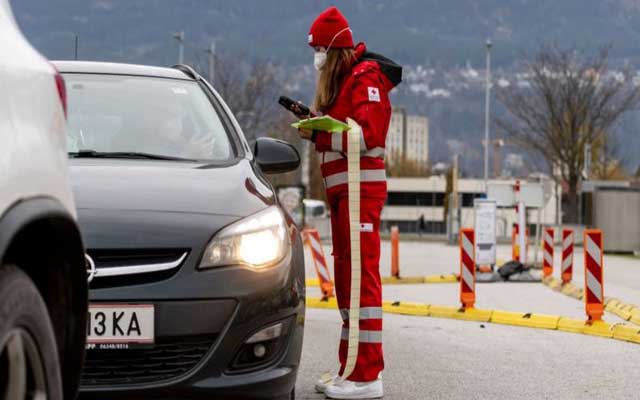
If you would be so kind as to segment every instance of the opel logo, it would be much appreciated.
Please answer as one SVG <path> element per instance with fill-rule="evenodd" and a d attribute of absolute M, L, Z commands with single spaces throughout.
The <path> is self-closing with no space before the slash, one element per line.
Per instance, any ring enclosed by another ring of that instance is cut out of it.
<path fill-rule="evenodd" d="M 85 253 L 86 266 L 87 274 L 87 281 L 90 283 L 92 281 L 95 276 L 97 271 L 96 268 L 95 264 L 93 260 L 89 255 Z"/>

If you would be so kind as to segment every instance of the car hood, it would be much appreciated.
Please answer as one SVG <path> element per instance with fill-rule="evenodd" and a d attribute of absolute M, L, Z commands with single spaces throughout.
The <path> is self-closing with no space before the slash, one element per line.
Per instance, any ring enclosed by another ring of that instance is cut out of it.
<path fill-rule="evenodd" d="M 275 202 L 272 190 L 257 177 L 248 160 L 242 159 L 233 165 L 210 167 L 204 164 L 187 162 L 144 160 L 110 159 L 71 159 L 70 164 L 71 177 L 77 209 L 104 210 L 154 211 L 212 214 L 242 217 L 256 212 Z"/>

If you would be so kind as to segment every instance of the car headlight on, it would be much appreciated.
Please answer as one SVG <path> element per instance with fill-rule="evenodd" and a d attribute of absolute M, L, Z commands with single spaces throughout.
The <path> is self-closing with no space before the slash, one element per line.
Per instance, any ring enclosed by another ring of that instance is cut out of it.
<path fill-rule="evenodd" d="M 199 268 L 209 268 L 233 265 L 243 265 L 258 269 L 270 266 L 283 259 L 287 253 L 289 245 L 285 220 L 280 210 L 276 206 L 272 206 L 267 209 L 245 218 L 226 227 L 216 234 L 207 246 L 200 264 Z"/>

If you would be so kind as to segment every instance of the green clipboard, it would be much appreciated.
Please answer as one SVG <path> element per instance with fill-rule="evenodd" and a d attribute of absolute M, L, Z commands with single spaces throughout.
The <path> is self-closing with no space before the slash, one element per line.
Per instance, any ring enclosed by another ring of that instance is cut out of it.
<path fill-rule="evenodd" d="M 299 129 L 314 129 L 319 131 L 332 132 L 342 132 L 347 131 L 350 129 L 349 125 L 343 122 L 333 118 L 329 116 L 321 116 L 307 119 L 304 119 L 292 124 L 292 127 Z"/>

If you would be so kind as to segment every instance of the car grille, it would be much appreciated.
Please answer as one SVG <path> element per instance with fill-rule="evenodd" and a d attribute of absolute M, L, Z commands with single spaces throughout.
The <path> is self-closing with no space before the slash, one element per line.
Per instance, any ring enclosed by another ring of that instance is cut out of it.
<path fill-rule="evenodd" d="M 184 338 L 166 339 L 151 348 L 144 348 L 121 350 L 87 350 L 84 366 L 81 378 L 81 386 L 87 387 L 140 384 L 158 382 L 181 376 L 191 370 L 203 357 L 210 348 L 215 340 L 215 336 L 200 336 Z"/>
<path fill-rule="evenodd" d="M 180 259 L 184 254 L 189 252 L 189 249 L 88 249 L 87 253 L 92 259 L 98 269 L 107 269 L 115 267 L 133 267 L 143 265 L 174 262 Z M 144 284 L 161 281 L 170 278 L 179 270 L 179 266 L 168 270 L 115 276 L 96 276 L 90 283 L 90 289 L 96 289 Z"/>

